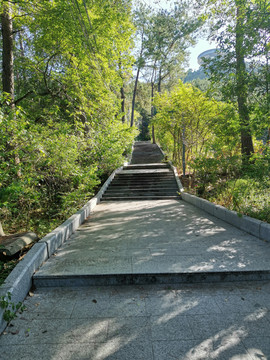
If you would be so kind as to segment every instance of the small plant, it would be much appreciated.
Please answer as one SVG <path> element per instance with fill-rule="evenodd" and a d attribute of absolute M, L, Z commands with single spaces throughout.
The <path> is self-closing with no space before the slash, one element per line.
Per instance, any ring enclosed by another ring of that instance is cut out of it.
<path fill-rule="evenodd" d="M 11 303 L 11 293 L 9 292 L 8 291 L 7 295 L 2 296 L 0 299 L 0 308 L 4 309 L 3 319 L 8 323 L 9 323 L 14 319 L 17 317 L 16 312 L 22 312 L 27 308 L 20 302 L 16 304 L 15 305 L 12 301 Z"/>

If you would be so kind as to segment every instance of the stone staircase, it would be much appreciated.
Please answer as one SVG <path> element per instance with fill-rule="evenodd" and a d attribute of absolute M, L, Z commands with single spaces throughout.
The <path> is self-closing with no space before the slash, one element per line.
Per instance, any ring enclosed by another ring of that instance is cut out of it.
<path fill-rule="evenodd" d="M 125 166 L 115 177 L 102 197 L 101 201 L 110 201 L 133 200 L 149 200 L 172 199 L 180 199 L 178 186 L 177 185 L 173 171 L 167 163 L 151 163 L 149 164 L 136 164 Z"/>

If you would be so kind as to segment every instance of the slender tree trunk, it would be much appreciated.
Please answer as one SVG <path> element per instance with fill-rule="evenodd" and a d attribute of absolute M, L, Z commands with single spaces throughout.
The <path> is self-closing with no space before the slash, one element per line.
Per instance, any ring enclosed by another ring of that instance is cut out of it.
<path fill-rule="evenodd" d="M 270 101 L 269 84 L 270 75 L 269 68 L 269 60 L 268 51 L 266 50 L 266 84 L 266 94 L 267 108 L 267 112 L 269 115 L 270 105 Z M 270 139 L 270 124 L 269 124 L 267 136 L 267 143 L 269 143 Z M 267 48 L 267 44 L 265 44 L 265 48 Z"/>
<path fill-rule="evenodd" d="M 151 109 L 151 117 L 152 119 L 155 114 L 155 109 L 153 105 L 154 91 L 154 82 L 152 78 L 151 85 L 151 100 L 152 104 Z M 156 144 L 155 133 L 155 129 L 153 124 L 152 127 L 152 143 L 155 144 Z"/>
<path fill-rule="evenodd" d="M 254 151 L 252 138 L 251 134 L 250 125 L 249 113 L 247 105 L 247 100 L 246 67 L 244 57 L 244 5 L 245 1 L 241 0 L 235 0 L 237 8 L 236 31 L 236 85 L 238 106 L 238 110 L 240 122 L 241 130 L 241 150 L 244 162 L 246 162 Z"/>
<path fill-rule="evenodd" d="M 125 95 L 124 86 L 122 86 L 120 90 L 121 96 L 121 110 L 123 115 L 122 116 L 122 122 L 124 125 L 125 121 Z"/>
<path fill-rule="evenodd" d="M 161 83 L 162 79 L 161 74 L 161 67 L 159 70 L 158 85 L 158 93 L 161 93 Z"/>
<path fill-rule="evenodd" d="M 135 81 L 133 92 L 132 104 L 131 117 L 130 126 L 131 128 L 134 124 L 134 116 L 135 106 L 135 102 L 137 90 L 138 83 L 140 71 L 140 66 L 138 66 Z"/>

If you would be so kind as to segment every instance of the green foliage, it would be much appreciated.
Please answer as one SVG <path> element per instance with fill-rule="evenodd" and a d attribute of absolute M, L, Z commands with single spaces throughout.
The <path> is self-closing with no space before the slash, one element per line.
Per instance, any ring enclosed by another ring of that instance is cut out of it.
<path fill-rule="evenodd" d="M 239 132 L 241 135 L 241 148 L 243 156 L 243 162 L 244 164 L 254 151 L 253 142 L 255 137 L 264 137 L 269 127 L 269 54 L 269 0 L 258 1 L 228 0 L 220 2 L 211 0 L 201 6 L 203 11 L 207 10 L 211 26 L 211 38 L 217 42 L 219 50 L 219 56 L 206 62 L 204 67 L 212 82 L 212 86 L 217 89 L 222 96 L 223 100 L 234 102 L 238 106 L 239 122 Z M 269 141 L 269 134 L 265 136 Z"/>
<path fill-rule="evenodd" d="M 196 175 L 196 180 L 197 186 L 196 188 L 198 195 L 203 195 L 209 185 L 210 188 L 217 184 L 221 179 L 228 180 L 228 179 L 239 175 L 241 163 L 238 155 L 235 156 L 216 156 L 211 158 L 202 156 L 191 161 L 189 165 L 192 168 Z"/>
<path fill-rule="evenodd" d="M 231 157 L 203 158 L 197 159 L 193 162 L 192 166 L 195 171 L 196 177 L 196 185 L 195 187 L 197 195 L 201 196 L 213 202 L 217 203 L 237 212 L 246 215 L 259 219 L 263 221 L 270 222 L 270 182 L 269 178 L 270 168 L 270 156 L 269 147 L 261 145 L 260 152 L 254 154 L 252 163 L 243 168 L 241 165 L 241 159 L 240 155 Z"/>
<path fill-rule="evenodd" d="M 152 100 L 155 89 L 160 92 L 164 89 L 170 90 L 177 83 L 179 78 L 183 77 L 184 71 L 184 65 L 188 57 L 187 48 L 194 43 L 195 34 L 197 30 L 203 22 L 203 18 L 193 13 L 192 8 L 187 2 L 175 3 L 175 7 L 169 10 L 161 9 L 155 11 L 149 6 L 139 3 L 139 7 L 134 10 L 134 23 L 136 27 L 136 33 L 135 35 L 137 46 L 135 53 L 136 60 L 135 63 L 136 73 L 133 91 L 133 97 L 131 113 L 131 126 L 133 126 L 134 118 L 135 100 L 138 94 L 138 81 L 142 73 L 144 80 L 144 88 L 149 90 L 144 98 L 151 102 L 151 110 L 148 109 L 148 104 L 144 104 L 144 111 L 151 112 L 152 117 L 154 113 L 154 108 L 152 105 Z M 140 119 L 145 120 L 142 115 Z M 147 83 L 145 85 L 145 79 L 147 79 Z"/>
<path fill-rule="evenodd" d="M 136 132 L 125 125 L 115 120 L 104 128 L 90 131 L 87 136 L 82 136 L 80 131 L 75 135 L 73 125 L 62 123 L 61 126 L 53 123 L 49 128 L 34 124 L 28 124 L 16 134 L 16 150 L 20 158 L 20 164 L 16 165 L 14 159 L 14 151 L 13 147 L 8 153 L 6 145 L 0 153 L 0 159 L 4 159 L 0 165 L 0 179 L 1 183 L 0 196 L 0 206 L 2 210 L 2 219 L 5 223 L 9 223 L 11 219 L 24 227 L 31 226 L 39 233 L 44 232 L 42 219 L 64 218 L 73 212 L 93 195 L 95 190 L 100 182 L 99 178 L 106 177 L 114 169 L 122 164 L 124 159 L 123 155 L 124 151 L 130 152 L 132 142 Z M 5 130 L 9 127 L 2 126 L 2 139 L 9 137 Z M 16 176 L 19 165 L 20 171 L 20 178 Z"/>
<path fill-rule="evenodd" d="M 213 154 L 221 153 L 227 148 L 228 153 L 235 143 L 235 112 L 232 105 L 214 100 L 198 89 L 189 84 L 180 83 L 171 93 L 166 93 L 156 96 L 154 102 L 158 112 L 152 122 L 155 126 L 158 140 L 162 146 L 178 166 L 183 162 L 182 158 L 183 144 L 185 144 L 186 158 L 188 160 L 203 156 L 213 157 Z"/>
<path fill-rule="evenodd" d="M 225 206 L 230 209 L 236 211 L 240 214 L 247 215 L 258 219 L 270 223 L 270 184 L 269 180 L 267 185 L 266 181 L 261 183 L 258 179 L 256 180 L 246 176 L 243 178 L 228 181 L 227 183 L 222 186 L 216 186 L 214 194 L 216 195 L 208 197 L 208 199 L 215 202 Z"/>
<path fill-rule="evenodd" d="M 13 269 L 17 264 L 18 263 L 18 259 L 13 259 L 11 260 L 0 260 L 0 286 L 3 284 L 6 278 Z M 0 246 L 1 248 L 1 244 Z"/>
<path fill-rule="evenodd" d="M 7 323 L 9 323 L 15 318 L 17 317 L 16 312 L 23 312 L 26 308 L 21 302 L 14 304 L 11 300 L 11 294 L 9 291 L 6 296 L 1 296 L 0 301 L 0 308 L 4 309 L 3 318 Z"/>
<path fill-rule="evenodd" d="M 71 0 L 41 1 L 39 0 L 13 2 L 14 52 L 15 94 L 14 108 L 9 105 L 8 94 L 1 94 L 0 127 L 0 219 L 6 232 L 33 230 L 41 236 L 57 225 L 76 210 L 96 192 L 99 185 L 114 169 L 123 163 L 125 154 L 130 153 L 133 140 L 137 133 L 121 123 L 120 89 L 130 73 L 132 59 L 130 55 L 131 39 L 134 30 L 130 16 L 130 0 L 110 1 Z"/>

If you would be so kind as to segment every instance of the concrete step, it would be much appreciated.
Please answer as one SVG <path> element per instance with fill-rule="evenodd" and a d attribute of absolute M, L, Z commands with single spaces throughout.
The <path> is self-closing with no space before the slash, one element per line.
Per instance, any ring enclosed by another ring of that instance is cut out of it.
<path fill-rule="evenodd" d="M 145 178 L 134 177 L 132 178 L 116 178 L 110 183 L 112 184 L 116 182 L 117 183 L 121 182 L 123 183 L 132 182 L 151 183 L 158 183 L 165 182 L 172 183 L 176 182 L 175 178 L 171 177 L 172 178 L 157 178 L 153 177 Z"/>
<path fill-rule="evenodd" d="M 167 193 L 163 192 L 145 192 L 141 191 L 143 192 L 128 192 L 110 193 L 105 193 L 103 197 L 103 199 L 106 199 L 110 197 L 120 197 L 128 199 L 132 197 L 143 197 L 147 198 L 151 197 L 165 197 L 163 198 L 174 196 L 178 196 L 178 194 L 176 191 Z"/>
<path fill-rule="evenodd" d="M 178 192 L 178 188 L 173 171 L 171 169 L 167 163 L 157 163 L 147 164 L 144 163 L 140 164 L 134 164 L 126 166 L 115 177 L 102 197 L 103 201 L 135 200 L 141 200 L 145 199 L 149 200 L 172 199 L 180 199 Z"/>
<path fill-rule="evenodd" d="M 155 163 L 153 164 L 137 164 L 124 166 L 123 170 L 133 170 L 150 169 L 167 169 L 171 167 L 166 163 Z"/>
<path fill-rule="evenodd" d="M 164 173 L 160 174 L 156 173 L 140 174 L 140 173 L 135 174 L 121 173 L 122 174 L 117 174 L 115 177 L 115 179 L 121 178 L 126 179 L 131 178 L 129 179 L 138 178 L 144 179 L 156 178 L 165 179 L 170 178 L 174 178 L 174 174 L 170 173 Z"/>
<path fill-rule="evenodd" d="M 126 187 L 122 186 L 124 187 L 109 187 L 106 191 L 107 194 L 109 192 L 114 193 L 118 193 L 123 191 L 128 192 L 140 192 L 144 191 L 151 192 L 164 192 L 164 193 L 168 192 L 179 191 L 179 190 L 176 186 L 174 187 L 165 188 L 163 187 L 148 187 L 146 188 L 141 186 L 133 187 Z"/>
<path fill-rule="evenodd" d="M 180 196 L 178 195 L 150 195 L 148 196 L 144 194 L 141 196 L 133 196 L 135 195 L 127 196 L 115 196 L 107 195 L 109 196 L 104 195 L 101 200 L 102 201 L 113 201 L 132 200 L 180 200 Z"/>
<path fill-rule="evenodd" d="M 68 287 L 119 285 L 147 285 L 156 284 L 205 283 L 218 283 L 238 281 L 255 281 L 270 280 L 270 270 L 264 270 L 259 271 L 253 270 L 244 270 L 242 271 L 227 271 L 213 272 L 209 271 L 191 272 L 172 272 L 162 273 L 158 272 L 123 274 L 124 273 L 106 274 L 87 274 L 83 273 L 78 275 L 41 275 L 37 272 L 33 278 L 33 284 L 36 288 L 47 287 Z"/>
<path fill-rule="evenodd" d="M 120 192 L 130 193 L 134 192 L 135 193 L 139 192 L 152 193 L 163 193 L 165 194 L 171 192 L 175 192 L 179 191 L 177 187 L 172 187 L 167 189 L 161 188 L 154 188 L 154 189 L 149 187 L 129 188 L 128 187 L 112 188 L 109 187 L 106 191 L 105 193 L 111 192 L 112 193 L 122 193 Z"/>
<path fill-rule="evenodd" d="M 167 188 L 173 188 L 177 187 L 177 186 L 176 182 L 144 182 L 136 181 L 132 182 L 131 181 L 127 182 L 117 182 L 110 185 L 111 188 L 115 187 L 119 188 L 120 187 L 130 187 L 128 188 L 137 187 L 145 187 L 150 188 L 152 185 L 152 187 Z"/>
<path fill-rule="evenodd" d="M 168 177 L 150 177 L 152 176 L 146 177 L 138 177 L 136 176 L 130 177 L 126 176 L 128 177 L 120 176 L 122 177 L 115 177 L 112 182 L 112 183 L 118 181 L 151 181 L 155 182 L 166 181 L 172 182 L 170 181 L 175 181 L 175 177 L 172 176 Z"/>
<path fill-rule="evenodd" d="M 170 181 L 166 182 L 151 182 L 147 184 L 147 188 L 153 188 L 153 189 L 157 188 L 168 189 L 173 187 L 174 188 L 178 188 L 177 185 L 178 184 L 174 181 L 168 182 Z M 147 183 L 133 182 L 135 183 L 127 182 L 118 182 L 116 183 L 112 183 L 110 184 L 110 188 L 116 188 L 116 189 L 121 187 L 130 188 L 140 188 L 145 186 L 146 184 Z"/>

